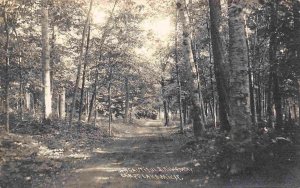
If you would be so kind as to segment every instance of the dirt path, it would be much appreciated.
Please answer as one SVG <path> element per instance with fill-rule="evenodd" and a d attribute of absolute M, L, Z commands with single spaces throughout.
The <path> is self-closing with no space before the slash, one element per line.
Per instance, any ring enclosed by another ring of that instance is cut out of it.
<path fill-rule="evenodd" d="M 190 167 L 192 163 L 192 159 L 187 155 L 179 154 L 178 150 L 183 143 L 184 136 L 178 135 L 176 139 L 173 139 L 172 133 L 176 132 L 179 128 L 171 127 L 163 127 L 159 121 L 149 121 L 142 125 L 131 126 L 125 131 L 115 135 L 115 139 L 94 150 L 93 155 L 86 163 L 79 168 L 72 170 L 70 174 L 66 180 L 58 181 L 54 187 L 97 187 L 110 188 L 141 187 L 196 187 L 197 180 L 192 178 L 194 173 Z M 179 140 L 178 137 L 183 137 Z"/>

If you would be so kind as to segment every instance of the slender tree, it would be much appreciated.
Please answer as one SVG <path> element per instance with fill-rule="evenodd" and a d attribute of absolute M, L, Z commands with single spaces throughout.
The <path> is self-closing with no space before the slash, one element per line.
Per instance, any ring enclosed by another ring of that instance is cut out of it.
<path fill-rule="evenodd" d="M 293 0 L 293 4 L 294 22 L 294 37 L 295 45 L 294 43 L 295 48 L 296 62 L 298 63 L 296 66 L 296 70 L 298 70 L 298 72 L 296 72 L 296 75 L 298 75 L 295 80 L 298 92 L 298 123 L 300 127 L 300 64 L 299 66 L 300 58 L 300 4 L 299 0 Z"/>
<path fill-rule="evenodd" d="M 109 61 L 109 68 L 108 83 L 108 103 L 109 119 L 109 126 L 108 128 L 109 136 L 113 135 L 112 134 L 112 129 L 111 125 L 112 119 L 112 109 L 111 105 L 112 107 L 111 92 L 112 83 L 113 69 L 112 63 L 113 62 Z"/>
<path fill-rule="evenodd" d="M 277 41 L 277 29 L 276 29 L 278 21 L 278 17 L 277 13 L 278 9 L 278 0 L 274 0 L 271 4 L 271 8 L 270 33 L 269 52 L 269 56 L 270 70 L 270 79 L 272 80 L 273 90 L 273 99 L 275 106 L 276 126 L 275 126 L 277 130 L 281 128 L 282 126 L 283 121 L 282 110 L 282 98 L 280 88 L 280 84 L 278 75 L 279 71 L 279 67 L 276 56 L 278 42 Z"/>
<path fill-rule="evenodd" d="M 66 115 L 65 110 L 66 101 L 65 103 L 65 87 L 62 87 L 60 92 L 59 95 L 59 100 L 58 98 L 59 102 L 59 118 L 61 119 L 65 119 Z"/>
<path fill-rule="evenodd" d="M 178 12 L 176 9 L 175 31 L 175 53 L 176 71 L 176 77 L 178 89 L 178 95 L 179 107 L 180 125 L 180 130 L 182 134 L 183 132 L 183 126 L 184 126 L 182 105 L 182 95 L 181 82 L 179 69 L 178 50 L 178 17 Z"/>
<path fill-rule="evenodd" d="M 129 85 L 128 78 L 126 75 L 125 80 L 125 106 L 124 121 L 126 123 L 128 123 L 129 107 Z"/>
<path fill-rule="evenodd" d="M 69 120 L 69 126 L 71 126 L 75 109 L 75 106 L 77 95 L 79 84 L 80 77 L 81 73 L 83 56 L 84 51 L 84 47 L 86 38 L 86 35 L 90 21 L 90 17 L 93 5 L 93 0 L 90 0 L 89 9 L 86 18 L 85 23 L 82 34 L 80 49 L 80 53 L 78 61 L 77 72 L 77 74 L 74 89 L 72 98 L 72 102 L 70 107 Z"/>
<path fill-rule="evenodd" d="M 90 26 L 89 24 L 87 39 L 87 41 L 85 53 L 83 69 L 82 80 L 81 92 L 80 99 L 79 114 L 78 123 L 80 123 L 82 118 L 83 99 L 84 97 L 84 90 L 86 78 L 85 79 L 86 75 L 86 70 L 88 61 L 88 57 L 90 41 Z"/>
<path fill-rule="evenodd" d="M 49 43 L 48 28 L 49 24 L 48 17 L 48 1 L 46 0 L 42 0 L 42 58 L 41 58 L 43 69 L 43 115 L 44 120 L 49 120 L 52 112 L 52 101 L 51 86 L 50 69 L 51 71 L 50 64 L 50 56 Z"/>
<path fill-rule="evenodd" d="M 10 117 L 9 113 L 10 109 L 10 97 L 9 88 L 10 80 L 9 75 L 10 57 L 10 50 L 9 52 L 10 44 L 10 31 L 7 14 L 5 8 L 3 11 L 3 15 L 4 21 L 6 38 L 5 45 L 5 63 L 6 61 L 5 70 L 6 71 L 5 78 L 5 110 L 6 118 L 5 122 L 6 130 L 9 134 L 10 128 L 10 121 L 9 123 Z"/>

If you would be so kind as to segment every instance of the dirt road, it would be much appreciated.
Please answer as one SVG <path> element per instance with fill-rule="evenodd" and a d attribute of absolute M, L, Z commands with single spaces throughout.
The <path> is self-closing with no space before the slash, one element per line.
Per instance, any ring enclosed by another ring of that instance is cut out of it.
<path fill-rule="evenodd" d="M 107 143 L 93 151 L 93 156 L 88 160 L 79 168 L 72 170 L 65 180 L 62 180 L 55 185 L 58 187 L 77 187 L 88 188 L 93 187 L 110 188 L 157 187 L 196 187 L 198 180 L 193 178 L 194 174 L 192 167 L 192 159 L 187 155 L 182 154 L 178 151 L 184 140 L 184 136 L 171 134 L 179 130 L 175 127 L 163 127 L 160 121 L 149 121 L 141 125 L 129 126 L 114 137 L 113 141 Z"/>

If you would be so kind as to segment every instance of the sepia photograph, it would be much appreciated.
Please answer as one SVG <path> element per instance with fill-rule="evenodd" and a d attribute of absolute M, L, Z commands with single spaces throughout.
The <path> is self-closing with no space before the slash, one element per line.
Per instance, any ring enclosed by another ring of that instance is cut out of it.
<path fill-rule="evenodd" d="M 0 0 L 0 188 L 290 188 L 300 188 L 300 0 Z"/>

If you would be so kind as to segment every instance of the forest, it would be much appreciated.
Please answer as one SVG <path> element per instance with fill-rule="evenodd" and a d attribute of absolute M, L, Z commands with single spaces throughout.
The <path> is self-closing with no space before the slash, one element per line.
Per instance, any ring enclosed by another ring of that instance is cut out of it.
<path fill-rule="evenodd" d="M 82 0 L 0 0 L 0 188 L 47 187 L 110 187 L 114 188 L 145 187 L 296 187 L 300 187 L 300 0 Z"/>

